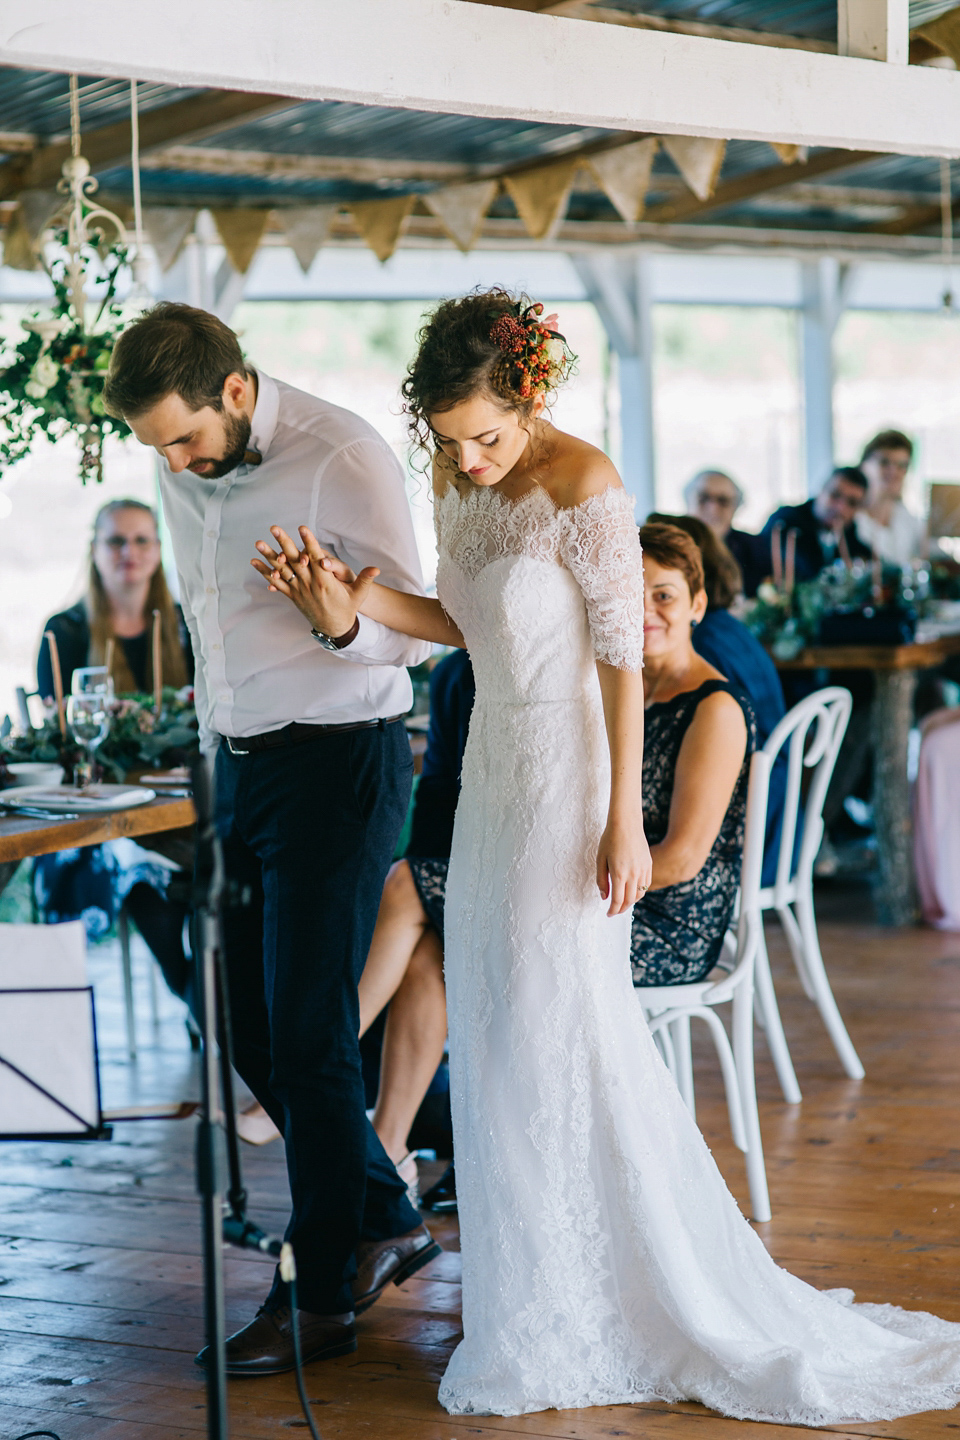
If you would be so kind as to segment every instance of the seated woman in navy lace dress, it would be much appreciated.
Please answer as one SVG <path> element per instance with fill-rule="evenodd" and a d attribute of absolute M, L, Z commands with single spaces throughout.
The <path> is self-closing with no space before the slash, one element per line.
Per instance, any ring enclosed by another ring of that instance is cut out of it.
<path fill-rule="evenodd" d="M 631 960 L 634 984 L 638 987 L 693 982 L 706 976 L 716 963 L 733 910 L 739 880 L 744 828 L 749 757 L 755 745 L 755 721 L 748 696 L 696 653 L 691 637 L 707 606 L 701 554 L 690 536 L 674 526 L 650 523 L 641 528 L 645 589 L 644 648 L 645 726 L 643 776 L 644 826 L 653 859 L 653 880 L 648 892 L 634 907 Z"/>

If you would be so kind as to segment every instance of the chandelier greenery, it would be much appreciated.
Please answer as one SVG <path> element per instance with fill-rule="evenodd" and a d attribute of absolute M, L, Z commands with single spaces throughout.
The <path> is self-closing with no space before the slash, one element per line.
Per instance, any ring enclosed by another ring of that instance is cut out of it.
<path fill-rule="evenodd" d="M 131 118 L 137 239 L 132 260 L 122 219 L 91 199 L 99 186 L 80 150 L 79 94 L 77 76 L 70 76 L 71 148 L 57 189 L 67 198 L 56 216 L 53 245 L 37 245 L 39 259 L 53 286 L 54 300 L 50 310 L 22 320 L 23 338 L 0 351 L 0 471 L 29 454 L 39 433 L 54 441 L 72 432 L 80 445 L 80 480 L 103 480 L 103 436 L 129 434 L 128 426 L 105 413 L 102 391 L 114 345 L 125 324 L 123 312 L 116 298 L 117 284 L 125 268 L 131 267 L 139 289 L 142 260 L 136 82 L 131 83 Z M 87 300 L 88 281 L 97 284 L 100 300 L 96 307 Z"/>

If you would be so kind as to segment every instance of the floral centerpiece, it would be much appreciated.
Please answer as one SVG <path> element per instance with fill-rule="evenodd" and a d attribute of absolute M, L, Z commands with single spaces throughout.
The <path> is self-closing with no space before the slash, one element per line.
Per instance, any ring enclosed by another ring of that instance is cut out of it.
<path fill-rule="evenodd" d="M 21 322 L 26 336 L 0 355 L 0 470 L 29 454 L 38 433 L 45 433 L 52 441 L 74 432 L 81 446 L 80 474 L 83 484 L 89 479 L 102 480 L 102 448 L 104 434 L 128 435 L 128 426 L 106 414 L 103 403 L 103 384 L 115 342 L 124 326 L 121 308 L 115 301 L 116 284 L 128 258 L 124 245 L 84 246 L 80 259 L 85 272 L 95 264 L 105 291 L 91 324 L 74 309 L 75 285 L 71 272 L 71 257 L 65 243 L 66 232 L 58 232 L 58 251 L 46 267 L 54 289 L 54 302 L 48 315 L 35 314 Z"/>
<path fill-rule="evenodd" d="M 160 769 L 173 761 L 180 764 L 184 755 L 199 751 L 198 727 L 192 686 L 178 690 L 164 686 L 159 714 L 152 695 L 134 694 L 117 697 L 112 703 L 112 713 L 108 735 L 97 749 L 97 761 L 109 780 L 123 781 L 127 775 L 145 769 Z M 55 711 L 51 710 L 41 726 L 19 734 L 11 730 L 0 736 L 0 764 L 21 761 L 39 761 L 60 762 L 69 770 L 77 757 L 77 748 L 70 733 L 62 736 Z"/>
<path fill-rule="evenodd" d="M 837 643 L 890 643 L 909 638 L 915 618 L 915 604 L 920 598 L 910 576 L 899 567 L 854 561 L 850 566 L 839 559 L 812 579 L 787 587 L 767 580 L 759 586 L 755 600 L 747 607 L 742 618 L 754 634 L 779 660 L 791 660 L 807 645 Z M 843 620 L 870 622 L 877 635 L 844 633 L 852 628 Z"/>

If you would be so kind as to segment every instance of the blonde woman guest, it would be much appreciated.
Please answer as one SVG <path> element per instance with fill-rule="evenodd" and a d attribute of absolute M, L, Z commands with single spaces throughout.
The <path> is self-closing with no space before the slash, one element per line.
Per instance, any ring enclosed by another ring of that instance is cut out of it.
<path fill-rule="evenodd" d="M 51 617 L 43 628 L 56 637 L 65 691 L 69 692 L 74 669 L 104 663 L 109 638 L 114 640 L 111 671 L 117 694 L 151 690 L 153 686 L 151 634 L 153 610 L 161 612 L 161 664 L 165 683 L 180 687 L 192 680 L 193 660 L 181 614 L 170 593 L 161 564 L 161 550 L 155 512 L 139 500 L 123 499 L 104 504 L 95 518 L 90 547 L 88 580 L 84 597 L 70 608 Z M 171 990 L 183 999 L 187 992 L 189 969 L 182 938 L 185 910 L 165 897 L 171 867 L 128 839 L 40 857 L 33 866 L 33 889 L 39 912 L 47 924 L 82 917 L 92 940 L 107 933 L 123 903 L 156 959 Z M 45 699 L 54 694 L 49 645 L 42 640 L 37 661 L 38 689 Z"/>
<path fill-rule="evenodd" d="M 153 611 L 159 611 L 161 619 L 161 662 L 164 683 L 180 688 L 192 679 L 193 661 L 184 620 L 169 591 L 161 561 L 161 548 L 155 511 L 139 500 L 123 499 L 108 502 L 96 514 L 91 541 L 86 591 L 82 599 L 68 609 L 50 617 L 43 628 L 53 632 L 58 647 L 64 690 L 69 693 L 74 668 L 104 664 L 108 640 L 114 639 L 111 673 L 116 694 L 153 690 L 151 636 Z M 37 667 L 39 694 L 49 700 L 54 692 L 49 648 L 44 640 L 39 651 Z"/>

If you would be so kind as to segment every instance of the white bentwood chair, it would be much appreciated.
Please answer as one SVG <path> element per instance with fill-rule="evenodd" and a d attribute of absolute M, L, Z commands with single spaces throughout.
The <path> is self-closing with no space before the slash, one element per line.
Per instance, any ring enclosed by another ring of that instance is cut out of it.
<path fill-rule="evenodd" d="M 750 902 L 756 906 L 759 918 L 759 944 L 756 959 L 756 991 L 758 1019 L 764 1030 L 785 1099 L 790 1103 L 799 1103 L 802 1097 L 781 1024 L 763 932 L 763 912 L 776 912 L 806 996 L 815 1004 L 848 1077 L 861 1080 L 865 1072 L 843 1022 L 827 977 L 818 938 L 813 895 L 813 866 L 823 838 L 823 806 L 853 705 L 850 692 L 836 685 L 816 691 L 793 707 L 774 729 L 762 749 L 772 768 L 779 754 L 787 747 L 787 782 L 775 884 L 761 888 L 755 897 L 741 896 L 741 910 Z M 803 770 L 812 770 L 806 796 L 802 795 Z M 797 826 L 802 826 L 799 852 L 793 865 Z"/>
<path fill-rule="evenodd" d="M 690 1019 L 700 1019 L 707 1024 L 720 1062 L 734 1143 L 745 1155 L 752 1214 L 756 1222 L 770 1221 L 771 1211 L 762 1148 L 755 1086 L 753 1022 L 754 998 L 754 968 L 763 943 L 760 897 L 770 766 L 770 760 L 763 750 L 751 756 L 741 877 L 741 902 L 735 937 L 727 936 L 732 952 L 729 972 L 720 978 L 673 986 L 639 987 L 635 992 L 645 1013 L 649 1027 L 691 1113 L 696 1116 L 690 1038 Z M 732 1045 L 715 1007 L 732 1001 Z"/>

